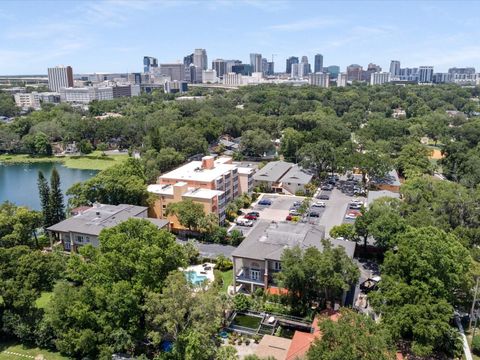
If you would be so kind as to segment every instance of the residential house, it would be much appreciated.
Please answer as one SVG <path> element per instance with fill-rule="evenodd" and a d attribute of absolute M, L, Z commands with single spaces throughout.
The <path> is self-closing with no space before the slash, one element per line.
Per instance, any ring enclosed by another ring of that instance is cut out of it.
<path fill-rule="evenodd" d="M 86 209 L 78 209 L 74 216 L 71 217 L 47 228 L 50 236 L 61 242 L 65 251 L 77 251 L 79 247 L 90 244 L 97 248 L 99 244 L 98 236 L 102 230 L 113 227 L 131 218 L 138 218 L 148 220 L 160 229 L 168 229 L 169 222 L 164 220 L 149 218 L 147 216 L 148 207 L 146 207 L 122 204 L 118 205 L 96 204 Z"/>
<path fill-rule="evenodd" d="M 232 254 L 233 262 L 233 271 L 234 293 L 241 289 L 248 293 L 253 293 L 258 288 L 270 291 L 269 288 L 278 288 L 274 274 L 281 272 L 281 257 L 285 249 L 297 246 L 303 249 L 314 246 L 321 251 L 323 250 L 324 228 L 319 226 L 305 223 L 273 222 L 265 221 L 259 221 L 259 222 Z M 348 256 L 352 258 L 355 250 L 355 243 L 331 239 L 333 246 L 343 246 Z"/>
<path fill-rule="evenodd" d="M 257 171 L 253 177 L 254 182 L 254 186 L 259 186 L 274 192 L 285 192 L 294 194 L 299 191 L 305 191 L 305 187 L 312 179 L 313 176 L 299 166 L 295 164 L 283 161 L 274 161 L 266 164 L 264 167 Z"/>

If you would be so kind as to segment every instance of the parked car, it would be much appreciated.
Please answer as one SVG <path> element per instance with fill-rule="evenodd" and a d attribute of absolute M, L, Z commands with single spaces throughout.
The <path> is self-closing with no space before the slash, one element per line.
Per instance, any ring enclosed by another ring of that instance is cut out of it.
<path fill-rule="evenodd" d="M 299 201 L 295 201 L 292 206 L 293 207 L 300 207 L 301 206 L 301 202 Z"/>
<path fill-rule="evenodd" d="M 263 205 L 270 206 L 272 203 L 273 202 L 269 199 L 261 199 L 258 203 L 258 205 Z"/>
<path fill-rule="evenodd" d="M 254 215 L 250 213 L 244 216 L 244 218 L 248 220 L 257 220 L 257 216 Z"/>
<path fill-rule="evenodd" d="M 312 207 L 317 207 L 319 208 L 326 207 L 326 203 L 322 201 L 318 201 L 320 202 L 316 202 L 312 204 Z"/>
<path fill-rule="evenodd" d="M 256 211 L 251 211 L 246 214 L 248 215 L 252 215 L 257 217 L 258 218 L 260 217 L 260 213 Z"/>
<path fill-rule="evenodd" d="M 236 220 L 236 224 L 240 226 L 252 227 L 253 225 L 253 221 L 245 218 L 237 218 Z"/>
<path fill-rule="evenodd" d="M 348 213 L 345 215 L 345 219 L 354 220 L 355 220 L 358 215 L 355 213 Z"/>
<path fill-rule="evenodd" d="M 317 196 L 318 199 L 323 200 L 328 200 L 330 199 L 329 195 L 325 194 L 319 194 L 321 195 Z"/>
<path fill-rule="evenodd" d="M 291 215 L 287 215 L 286 220 L 287 221 L 292 221 L 293 220 L 293 216 Z"/>
<path fill-rule="evenodd" d="M 296 210 L 290 210 L 289 215 L 294 216 L 298 216 L 301 214 Z"/>
<path fill-rule="evenodd" d="M 308 215 L 310 216 L 308 217 L 318 217 L 316 218 L 320 217 L 320 214 L 319 213 L 314 211 L 310 211 Z"/>
<path fill-rule="evenodd" d="M 333 190 L 333 185 L 331 184 L 326 184 L 321 186 L 321 190 L 329 191 Z"/>
<path fill-rule="evenodd" d="M 358 210 L 362 208 L 363 204 L 363 203 L 359 202 L 361 203 L 356 202 L 352 202 L 349 204 L 349 208 L 352 209 Z"/>

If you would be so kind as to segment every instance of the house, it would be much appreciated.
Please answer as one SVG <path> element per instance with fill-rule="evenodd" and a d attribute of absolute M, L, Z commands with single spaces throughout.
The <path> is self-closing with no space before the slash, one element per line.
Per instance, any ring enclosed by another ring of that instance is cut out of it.
<path fill-rule="evenodd" d="M 387 190 L 393 192 L 399 193 L 400 188 L 401 184 L 397 171 L 393 169 L 384 176 L 385 177 L 379 178 L 374 178 L 371 180 L 371 184 L 375 186 L 378 190 Z"/>
<path fill-rule="evenodd" d="M 95 247 L 99 246 L 98 236 L 102 230 L 113 227 L 131 218 L 138 218 L 148 220 L 160 229 L 168 229 L 169 222 L 165 220 L 153 219 L 147 217 L 148 208 L 146 207 L 122 204 L 120 205 L 109 205 L 96 203 L 91 207 L 82 211 L 78 211 L 77 214 L 69 218 L 47 228 L 47 230 L 51 236 L 62 243 L 65 251 L 77 251 L 79 247 L 90 244 Z"/>
<path fill-rule="evenodd" d="M 253 177 L 254 182 L 254 186 L 259 186 L 274 192 L 286 192 L 295 194 L 296 192 L 305 190 L 305 186 L 311 181 L 312 175 L 307 172 L 296 164 L 283 161 L 274 161 L 266 164 L 264 167 L 257 171 Z"/>
<path fill-rule="evenodd" d="M 297 246 L 303 249 L 313 246 L 317 247 L 321 252 L 323 249 L 322 239 L 324 239 L 325 231 L 323 227 L 304 223 L 279 222 L 259 221 L 239 246 L 232 254 L 233 262 L 233 272 L 234 292 L 241 288 L 247 293 L 253 293 L 258 287 L 267 291 L 270 289 L 278 287 L 274 274 L 281 272 L 281 257 L 285 249 Z M 333 246 L 343 246 L 348 256 L 353 258 L 356 243 L 337 240 L 331 240 Z"/>
<path fill-rule="evenodd" d="M 244 167 L 234 163 L 232 157 L 223 157 L 205 156 L 199 161 L 192 161 L 178 168 L 160 176 L 157 184 L 153 184 L 148 187 L 148 191 L 156 195 L 155 203 L 150 207 L 150 215 L 163 219 L 166 218 L 165 211 L 166 207 L 169 203 L 181 201 L 188 198 L 195 202 L 201 202 L 204 206 L 205 212 L 218 214 L 220 223 L 225 220 L 225 205 L 245 193 L 251 193 L 253 189 L 253 175 L 256 169 L 252 167 Z M 175 228 L 179 225 L 175 219 L 171 218 Z"/>

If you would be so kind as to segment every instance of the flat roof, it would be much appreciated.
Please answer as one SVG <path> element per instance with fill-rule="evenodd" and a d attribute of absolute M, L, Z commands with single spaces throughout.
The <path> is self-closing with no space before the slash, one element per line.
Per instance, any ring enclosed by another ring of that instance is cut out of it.
<path fill-rule="evenodd" d="M 210 199 L 223 194 L 224 192 L 219 190 L 215 190 L 199 188 L 189 187 L 187 192 L 185 192 L 182 196 L 191 198 L 204 199 Z M 173 196 L 174 188 L 175 185 L 179 185 L 181 186 L 187 184 L 184 182 L 178 182 L 174 185 L 168 184 L 169 185 L 156 184 L 152 184 L 147 186 L 147 191 L 154 194 L 168 196 Z"/>
<path fill-rule="evenodd" d="M 367 200 L 367 204 L 369 205 L 374 201 L 378 199 L 383 197 L 396 198 L 400 199 L 400 194 L 398 193 L 386 190 L 382 190 L 378 191 L 369 191 L 368 193 Z"/>
<path fill-rule="evenodd" d="M 284 250 L 298 246 L 303 249 L 314 246 L 323 252 L 323 246 L 322 241 L 325 235 L 324 227 L 305 223 L 293 223 L 284 221 L 278 222 L 273 222 L 261 220 L 258 223 L 232 254 L 233 257 L 248 258 L 258 260 L 273 260 L 280 261 Z M 333 246 L 343 246 L 347 255 L 352 259 L 355 249 L 355 243 L 353 242 L 330 239 Z"/>
<path fill-rule="evenodd" d="M 268 335 L 264 335 L 262 339 L 258 345 L 254 354 L 262 358 L 272 357 L 278 360 L 285 360 L 292 340 L 276 336 Z"/>
<path fill-rule="evenodd" d="M 257 171 L 253 178 L 257 181 L 279 182 L 282 177 L 287 173 L 294 164 L 282 161 L 274 161 L 266 164 L 264 167 Z"/>
<path fill-rule="evenodd" d="M 237 168 L 237 166 L 232 164 L 226 164 L 222 161 L 214 160 L 214 169 L 202 169 L 202 161 L 193 161 L 182 166 L 165 174 L 160 176 L 160 179 L 171 179 L 182 180 L 189 181 L 212 182 L 226 173 L 231 171 Z"/>
<path fill-rule="evenodd" d="M 98 236 L 103 229 L 113 227 L 128 219 L 137 217 L 148 209 L 147 207 L 123 204 L 117 205 L 97 204 L 92 207 L 76 215 L 49 227 L 47 230 L 57 232 L 71 232 Z M 160 227 L 164 227 L 168 225 L 168 221 L 157 219 L 147 220 Z"/>

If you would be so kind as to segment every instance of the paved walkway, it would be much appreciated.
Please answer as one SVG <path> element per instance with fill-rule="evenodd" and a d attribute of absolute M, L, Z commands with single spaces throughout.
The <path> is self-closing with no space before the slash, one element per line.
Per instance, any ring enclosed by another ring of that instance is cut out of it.
<path fill-rule="evenodd" d="M 465 356 L 465 360 L 473 360 L 473 358 L 471 354 L 466 336 L 462 325 L 460 320 L 458 316 L 455 316 L 455 321 L 460 333 L 463 344 L 463 349 Z"/>
<path fill-rule="evenodd" d="M 14 352 L 6 351 L 1 352 L 4 354 L 16 356 L 30 359 L 35 359 L 35 357 L 34 356 L 22 354 Z"/>

